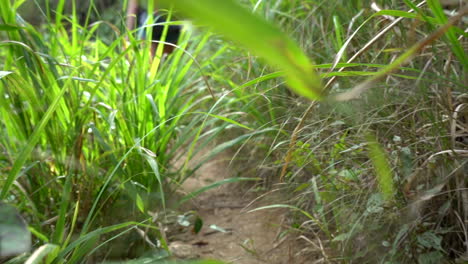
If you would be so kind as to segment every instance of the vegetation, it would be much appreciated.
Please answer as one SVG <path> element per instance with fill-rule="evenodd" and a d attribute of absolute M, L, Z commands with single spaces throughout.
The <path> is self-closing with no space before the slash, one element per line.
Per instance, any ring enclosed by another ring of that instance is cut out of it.
<path fill-rule="evenodd" d="M 249 176 L 266 175 L 260 186 L 273 189 L 285 197 L 284 202 L 255 209 L 290 208 L 290 232 L 302 237 L 303 247 L 320 253 L 324 263 L 462 263 L 468 259 L 468 182 L 467 122 L 468 116 L 466 30 L 467 7 L 453 7 L 456 12 L 445 11 L 439 1 L 379 1 L 382 11 L 364 1 L 304 1 L 240 1 L 243 7 L 229 0 L 172 1 L 174 8 L 203 26 L 192 30 L 185 30 L 177 51 L 164 59 L 161 47 L 152 60 L 147 41 L 135 39 L 119 19 L 90 21 L 99 16 L 91 4 L 84 19 L 77 14 L 77 1 L 59 1 L 54 9 L 46 5 L 42 11 L 46 22 L 35 28 L 17 16 L 17 9 L 23 1 L 0 0 L 0 113 L 0 200 L 16 207 L 25 219 L 32 234 L 33 252 L 9 259 L 8 263 L 76 263 L 116 259 L 139 258 L 136 263 L 167 261 L 170 254 L 162 227 L 174 209 L 172 200 L 186 201 L 200 192 L 181 197 L 174 195 L 180 186 L 199 166 L 225 149 L 239 147 L 235 160 L 241 160 L 247 174 L 224 182 L 257 180 Z M 132 248 L 113 253 L 108 246 L 120 239 L 133 239 Z M 188 162 L 211 143 L 218 143 L 194 167 Z M 156 248 L 148 248 L 145 237 L 155 242 Z M 71 3 L 71 13 L 63 13 L 65 3 Z M 135 230 L 141 231 L 145 236 L 131 237 Z M 236 44 L 242 43 L 252 54 Z M 183 166 L 174 166 L 182 159 Z"/>

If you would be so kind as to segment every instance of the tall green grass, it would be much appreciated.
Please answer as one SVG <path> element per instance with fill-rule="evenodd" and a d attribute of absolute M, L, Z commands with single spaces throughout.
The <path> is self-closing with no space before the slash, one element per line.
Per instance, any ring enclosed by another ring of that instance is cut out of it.
<path fill-rule="evenodd" d="M 40 32 L 16 15 L 21 2 L 1 1 L 1 33 L 7 37 L 1 41 L 0 110 L 2 114 L 0 147 L 2 163 L 0 199 L 15 204 L 24 212 L 34 237 L 34 246 L 38 250 L 29 258 L 28 263 L 80 263 L 84 260 L 104 258 L 115 239 L 126 236 L 138 227 L 146 229 L 149 236 L 160 244 L 162 249 L 167 251 L 167 244 L 157 222 L 163 220 L 169 197 L 195 169 L 173 167 L 176 159 L 184 158 L 189 159 L 229 125 L 242 125 L 229 118 L 218 115 L 220 104 L 216 104 L 206 85 L 206 75 L 211 61 L 198 58 L 210 37 L 210 33 L 193 36 L 191 31 L 184 31 L 175 53 L 163 60 L 161 50 L 154 59 L 150 59 L 149 42 L 131 38 L 132 32 L 118 30 L 116 26 L 103 21 L 84 26 L 79 24 L 76 7 L 80 3 L 72 1 L 72 14 L 62 13 L 65 1 L 58 1 L 57 10 L 42 9 L 48 22 Z M 137 249 L 131 248 L 112 257 L 132 257 Z M 111 36 L 98 33 L 101 27 L 109 27 L 113 30 Z M 161 218 L 151 222 L 153 211 L 162 211 Z M 223 144 L 218 151 L 242 141 Z M 183 155 L 188 146 L 193 146 L 191 155 Z M 139 247 L 151 250 L 148 245 L 140 243 Z M 213 126 L 207 133 L 205 128 Z"/>

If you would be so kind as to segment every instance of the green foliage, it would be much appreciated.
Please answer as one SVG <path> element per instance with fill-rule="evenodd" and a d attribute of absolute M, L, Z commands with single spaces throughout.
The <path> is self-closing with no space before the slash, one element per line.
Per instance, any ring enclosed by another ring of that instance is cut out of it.
<path fill-rule="evenodd" d="M 29 262 L 79 263 L 94 254 L 101 257 L 108 243 L 131 232 L 137 226 L 144 225 L 166 250 L 167 244 L 157 227 L 157 223 L 147 224 L 151 211 L 166 210 L 168 197 L 197 169 L 188 170 L 172 166 L 183 148 L 188 144 L 193 144 L 195 153 L 230 124 L 253 130 L 233 119 L 216 113 L 221 106 L 207 108 L 214 103 L 204 83 L 199 82 L 211 61 L 197 62 L 211 33 L 192 36 L 190 31 L 184 32 L 178 50 L 164 61 L 159 57 L 150 59 L 149 42 L 130 38 L 129 43 L 125 39 L 131 32 L 119 33 L 114 25 L 113 36 L 101 36 L 98 28 L 108 25 L 100 21 L 86 28 L 79 24 L 76 11 L 68 15 L 62 13 L 65 1 L 58 1 L 56 10 L 46 9 L 47 21 L 55 21 L 44 25 L 42 33 L 15 16 L 19 2 L 2 1 L 0 30 L 9 37 L 1 43 L 0 107 L 3 118 L 0 122 L 0 153 L 1 157 L 0 198 L 18 205 L 31 216 L 30 227 L 35 237 L 46 243 L 31 255 Z M 234 144 L 225 144 L 215 151 L 220 152 Z M 190 55 L 184 52 L 188 45 L 190 39 Z M 53 218 L 52 224 L 42 224 Z M 232 179 L 223 183 L 239 181 Z"/>
<path fill-rule="evenodd" d="M 159 247 L 151 257 L 137 258 L 128 263 L 169 263 L 167 242 L 151 212 L 167 212 L 172 193 L 203 164 L 222 151 L 238 146 L 245 147 L 238 153 L 244 165 L 282 167 L 287 172 L 284 187 L 289 199 L 281 203 L 255 209 L 287 208 L 293 213 L 291 228 L 304 237 L 326 237 L 328 250 L 322 250 L 324 260 L 358 263 L 441 263 L 453 255 L 462 260 L 464 226 L 462 217 L 466 217 L 466 181 L 462 173 L 466 165 L 460 119 L 467 92 L 463 77 L 468 62 L 464 49 L 466 34 L 459 25 L 467 9 L 449 17 L 437 1 L 427 1 L 427 7 L 407 0 L 397 5 L 395 1 L 380 1 L 384 10 L 373 12 L 366 1 L 242 1 L 243 7 L 230 0 L 166 1 L 202 25 L 209 27 L 247 48 L 252 54 L 246 54 L 234 44 L 223 41 L 211 33 L 185 30 L 175 53 L 163 59 L 161 44 L 154 59 L 150 59 L 149 40 L 137 40 L 128 32 L 104 21 L 81 25 L 76 1 L 58 1 L 53 11 L 49 5 L 44 8 L 47 23 L 37 30 L 17 17 L 17 9 L 23 1 L 0 0 L 0 59 L 0 198 L 10 203 L 14 203 L 27 218 L 35 249 L 32 254 L 12 259 L 10 263 L 79 263 L 92 257 L 103 259 L 108 245 L 142 227 Z M 180 205 L 203 192 L 223 184 L 259 179 L 240 177 L 216 182 L 184 196 L 176 204 Z M 220 135 L 225 137 L 192 167 L 188 162 Z M 333 100 L 313 104 L 292 94 L 283 86 L 283 75 L 291 90 L 307 99 L 320 100 L 329 91 Z M 198 216 L 193 223 L 193 232 L 199 232 L 204 223 Z M 272 73 L 255 55 L 281 71 Z M 64 13 L 69 2 L 72 10 L 71 14 Z M 173 166 L 179 159 L 184 159 L 181 166 Z M 84 20 L 90 20 L 91 8 Z M 104 28 L 112 33 L 102 35 Z"/>
<path fill-rule="evenodd" d="M 190 16 L 203 25 L 209 25 L 222 34 L 242 44 L 271 64 L 283 70 L 290 88 L 297 93 L 311 99 L 320 99 L 322 96 L 322 87 L 320 79 L 316 73 L 309 59 L 296 44 L 274 26 L 237 4 L 232 0 L 219 1 L 215 0 L 204 0 L 198 1 L 182 0 L 170 1 L 161 1 L 167 5 L 173 5 L 181 11 Z"/>

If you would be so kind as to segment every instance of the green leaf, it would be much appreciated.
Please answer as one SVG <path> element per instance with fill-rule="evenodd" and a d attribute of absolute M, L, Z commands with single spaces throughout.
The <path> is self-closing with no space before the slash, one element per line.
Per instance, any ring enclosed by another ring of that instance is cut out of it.
<path fill-rule="evenodd" d="M 0 24 L 0 31 L 15 31 L 20 29 L 21 27 L 13 25 L 5 24 Z"/>
<path fill-rule="evenodd" d="M 426 253 L 419 255 L 418 260 L 418 264 L 436 264 L 443 263 L 444 257 L 442 253 L 437 251 L 432 252 Z"/>
<path fill-rule="evenodd" d="M 273 72 L 275 73 L 266 74 L 262 76 L 256 78 L 245 83 L 238 87 L 241 88 L 245 88 L 262 82 L 265 81 L 273 79 L 278 78 L 284 75 L 284 73 L 280 72 Z"/>
<path fill-rule="evenodd" d="M 199 113 L 208 115 L 210 116 L 224 121 L 235 125 L 246 129 L 249 130 L 255 130 L 251 128 L 229 118 L 219 115 L 209 113 L 201 112 L 196 112 L 194 113 Z"/>
<path fill-rule="evenodd" d="M 42 260 L 49 254 L 59 249 L 59 246 L 52 244 L 46 244 L 44 245 L 43 245 L 36 250 L 34 252 L 28 259 L 25 263 L 26 264 L 39 264 L 44 262 Z"/>
<path fill-rule="evenodd" d="M 145 208 L 144 203 L 140 195 L 137 192 L 136 197 L 136 202 L 137 208 L 141 211 L 139 212 L 145 213 Z"/>
<path fill-rule="evenodd" d="M 150 166 L 159 184 L 159 194 L 161 195 L 161 199 L 162 205 L 165 210 L 166 206 L 166 202 L 164 190 L 163 188 L 164 184 L 163 178 L 160 173 L 159 168 L 159 166 L 157 160 L 152 156 L 154 155 L 143 154 L 143 156 L 146 160 Z M 138 149 L 142 149 L 143 151 L 143 147 Z"/>
<path fill-rule="evenodd" d="M 343 233 L 341 234 L 340 234 L 335 237 L 334 237 L 332 241 L 335 242 L 342 242 L 347 240 L 350 239 L 351 235 L 350 233 Z"/>
<path fill-rule="evenodd" d="M 258 178 L 230 178 L 219 181 L 218 181 L 207 186 L 201 188 L 188 194 L 180 199 L 178 206 L 179 204 L 179 206 L 189 200 L 199 195 L 204 192 L 213 188 L 215 188 L 224 184 L 237 182 L 244 181 L 256 181 L 261 180 Z"/>
<path fill-rule="evenodd" d="M 195 220 L 193 230 L 195 234 L 198 234 L 201 230 L 203 226 L 203 220 L 199 217 L 198 216 Z"/>
<path fill-rule="evenodd" d="M 63 76 L 59 78 L 58 79 L 58 80 L 69 79 L 81 82 L 87 82 L 94 83 L 98 83 L 98 81 L 91 79 L 83 78 L 72 76 Z"/>
<path fill-rule="evenodd" d="M 46 243 L 50 242 L 49 241 L 48 237 L 44 234 L 41 233 L 34 228 L 30 226 L 29 228 L 28 226 L 29 231 L 36 237 Z"/>
<path fill-rule="evenodd" d="M 18 0 L 14 1 L 14 9 L 16 9 L 20 7 L 26 0 Z"/>
<path fill-rule="evenodd" d="M 418 244 L 423 247 L 428 249 L 432 249 L 443 250 L 441 245 L 442 239 L 442 237 L 435 234 L 435 233 L 429 231 L 417 236 L 417 238 Z"/>
<path fill-rule="evenodd" d="M 311 186 L 310 185 L 309 183 L 304 183 L 302 184 L 295 189 L 294 192 L 298 192 L 303 190 Z"/>
<path fill-rule="evenodd" d="M 445 32 L 445 36 L 450 45 L 449 46 L 452 51 L 458 58 L 466 71 L 468 68 L 468 57 L 465 49 L 459 40 L 456 33 L 454 28 L 452 27 Z M 427 3 L 429 7 L 435 16 L 437 20 L 440 24 L 444 24 L 448 22 L 448 20 L 440 3 L 440 1 L 436 0 L 428 0 Z M 467 11 L 466 10 L 466 3 L 464 7 L 460 11 L 460 13 L 464 12 L 465 14 L 460 15 L 466 15 Z"/>
<path fill-rule="evenodd" d="M 197 23 L 209 25 L 227 37 L 240 43 L 257 55 L 261 57 L 270 64 L 280 69 L 284 72 L 288 86 L 295 92 L 310 99 L 315 100 L 322 98 L 322 86 L 320 78 L 315 71 L 313 65 L 307 56 L 301 50 L 298 45 L 283 33 L 276 27 L 241 6 L 232 0 L 199 0 L 195 1 L 191 0 L 162 0 L 161 2 L 167 5 L 173 4 L 178 10 L 187 15 L 192 17 Z"/>

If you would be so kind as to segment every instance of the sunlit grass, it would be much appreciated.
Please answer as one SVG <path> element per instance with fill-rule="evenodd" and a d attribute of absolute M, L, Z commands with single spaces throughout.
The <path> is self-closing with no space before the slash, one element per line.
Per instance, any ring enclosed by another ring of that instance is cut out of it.
<path fill-rule="evenodd" d="M 99 242 L 102 238 L 118 232 L 113 238 L 123 236 L 139 225 L 145 226 L 166 251 L 167 243 L 158 231 L 159 227 L 150 221 L 150 211 L 166 210 L 167 199 L 195 169 L 175 171 L 171 164 L 181 149 L 191 145 L 198 148 L 197 140 L 205 143 L 214 137 L 204 137 L 204 128 L 218 123 L 210 132 L 215 135 L 229 124 L 243 125 L 229 118 L 217 115 L 215 102 L 206 85 L 205 75 L 210 62 L 198 58 L 211 33 L 191 35 L 191 31 L 185 31 L 175 53 L 163 60 L 149 58 L 149 43 L 127 37 L 132 32 L 120 31 L 112 25 L 113 35 L 103 39 L 96 31 L 101 27 L 108 27 L 107 23 L 95 23 L 86 28 L 79 25 L 75 12 L 70 16 L 61 13 L 60 2 L 57 10 L 44 12 L 55 16 L 54 24 L 47 24 L 44 32 L 39 33 L 32 26 L 16 21 L 14 8 L 7 0 L 2 6 L 3 31 L 9 39 L 1 42 L 3 55 L 2 66 L 6 71 L 2 71 L 0 90 L 2 94 L 0 109 L 3 115 L 1 135 L 2 158 L 6 163 L 2 175 L 1 198 L 18 206 L 28 213 L 28 221 L 35 236 L 47 243 L 33 256 L 35 263 L 47 255 L 47 262 L 78 263 L 92 255 L 103 256 L 99 250 L 113 241 Z M 35 248 L 42 242 L 35 239 Z M 197 136 L 196 130 L 203 132 Z M 99 247 L 92 251 L 98 242 Z"/>

